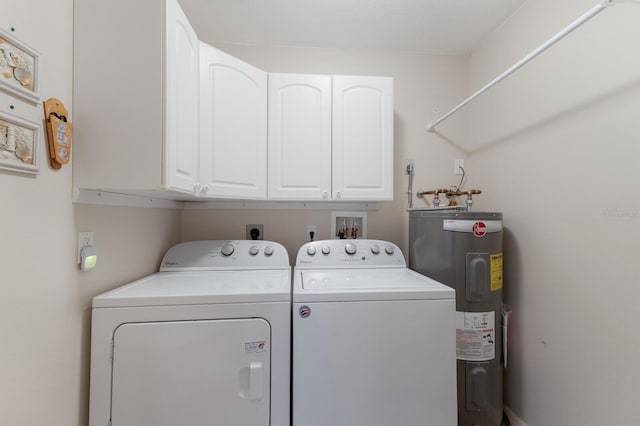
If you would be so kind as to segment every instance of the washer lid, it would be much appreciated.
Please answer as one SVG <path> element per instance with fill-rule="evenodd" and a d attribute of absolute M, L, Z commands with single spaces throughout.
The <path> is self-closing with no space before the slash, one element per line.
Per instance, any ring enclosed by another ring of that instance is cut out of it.
<path fill-rule="evenodd" d="M 156 273 L 93 298 L 93 307 L 157 306 L 228 303 L 249 303 L 283 301 L 290 302 L 290 269 L 280 270 L 223 271 L 201 272 L 162 272 Z"/>
<path fill-rule="evenodd" d="M 361 269 L 313 270 L 297 271 L 295 277 L 293 298 L 295 302 L 324 301 L 359 301 L 382 300 L 422 300 L 455 299 L 455 290 L 439 282 L 406 268 L 398 269 L 385 269 L 365 270 Z"/>

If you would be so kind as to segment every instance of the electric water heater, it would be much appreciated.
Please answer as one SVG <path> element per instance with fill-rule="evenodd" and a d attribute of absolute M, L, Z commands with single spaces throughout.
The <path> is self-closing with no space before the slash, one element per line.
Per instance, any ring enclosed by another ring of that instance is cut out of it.
<path fill-rule="evenodd" d="M 456 289 L 456 342 L 458 405 L 458 426 L 500 426 L 503 418 L 502 306 L 503 302 L 503 237 L 502 214 L 451 210 L 411 210 L 410 215 L 410 235 L 409 262 L 410 268 Z"/>

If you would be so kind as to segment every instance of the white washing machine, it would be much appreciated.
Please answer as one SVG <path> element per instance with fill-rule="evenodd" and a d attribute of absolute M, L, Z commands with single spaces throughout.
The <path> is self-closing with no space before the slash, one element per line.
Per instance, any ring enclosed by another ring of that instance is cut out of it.
<path fill-rule="evenodd" d="M 408 269 L 403 254 L 397 246 L 389 242 L 374 240 L 331 240 L 308 243 L 299 249 L 294 273 L 293 312 L 292 426 L 457 426 L 455 290 Z"/>
<path fill-rule="evenodd" d="M 164 257 L 159 272 L 93 298 L 91 352 L 90 426 L 249 426 L 290 426 L 290 406 L 291 271 L 287 252 L 283 246 L 273 241 L 196 241 L 179 244 L 171 248 Z"/>

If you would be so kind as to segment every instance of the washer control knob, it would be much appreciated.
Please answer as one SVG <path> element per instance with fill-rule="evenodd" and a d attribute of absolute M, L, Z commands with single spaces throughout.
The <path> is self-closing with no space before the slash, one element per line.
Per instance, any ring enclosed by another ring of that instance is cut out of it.
<path fill-rule="evenodd" d="M 254 245 L 255 246 L 251 246 L 249 250 L 249 254 L 253 256 L 257 255 L 259 252 L 259 251 L 258 247 Z"/>
<path fill-rule="evenodd" d="M 376 244 L 374 244 L 371 248 L 371 252 L 376 255 L 380 253 L 380 247 Z"/>
<path fill-rule="evenodd" d="M 357 246 L 353 243 L 347 243 L 345 246 L 345 251 L 346 253 L 351 255 L 355 254 L 357 250 Z"/>
<path fill-rule="evenodd" d="M 313 246 L 309 246 L 306 251 L 309 256 L 314 256 L 316 253 L 316 248 Z"/>
<path fill-rule="evenodd" d="M 329 255 L 331 250 L 329 245 L 323 245 L 323 246 L 321 250 L 324 255 Z"/>
<path fill-rule="evenodd" d="M 225 243 L 222 247 L 221 252 L 224 257 L 229 256 L 234 253 L 235 248 L 232 244 L 228 243 Z"/>
<path fill-rule="evenodd" d="M 264 249 L 264 254 L 267 256 L 271 256 L 274 252 L 274 250 L 272 246 L 266 246 Z"/>
<path fill-rule="evenodd" d="M 393 255 L 395 251 L 394 247 L 390 245 L 387 245 L 385 248 L 385 252 L 389 255 Z"/>

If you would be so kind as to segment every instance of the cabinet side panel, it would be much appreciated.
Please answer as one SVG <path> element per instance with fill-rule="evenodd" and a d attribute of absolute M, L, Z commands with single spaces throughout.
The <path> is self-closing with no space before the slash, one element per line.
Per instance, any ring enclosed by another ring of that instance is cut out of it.
<path fill-rule="evenodd" d="M 73 102 L 74 140 L 74 186 L 82 188 L 155 188 L 160 184 L 162 160 L 163 121 L 163 8 L 164 2 L 151 0 L 123 1 L 82 0 L 74 2 L 74 98 Z"/>
<path fill-rule="evenodd" d="M 198 167 L 198 70 L 199 42 L 196 34 L 184 13 L 175 0 L 167 0 L 166 14 L 165 81 L 165 117 L 164 160 L 165 170 L 163 182 L 168 187 L 189 192 L 193 191 L 197 181 Z"/>

